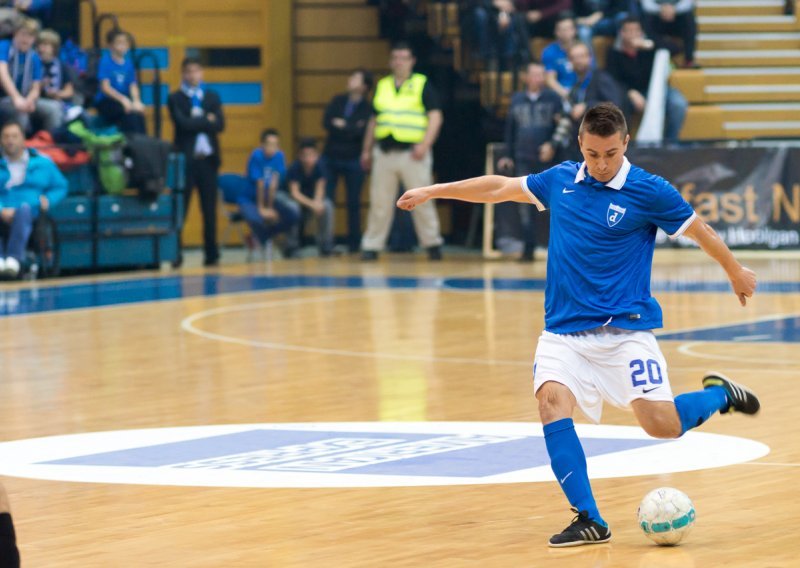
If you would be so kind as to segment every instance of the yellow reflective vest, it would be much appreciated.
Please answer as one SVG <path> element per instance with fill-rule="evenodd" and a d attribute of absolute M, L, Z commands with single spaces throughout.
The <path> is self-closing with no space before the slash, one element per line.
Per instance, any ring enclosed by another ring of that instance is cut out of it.
<path fill-rule="evenodd" d="M 393 75 L 386 76 L 378 82 L 373 102 L 377 114 L 376 118 L 375 139 L 380 140 L 390 137 L 399 142 L 413 144 L 423 142 L 428 124 L 428 119 L 422 96 L 427 80 L 425 75 L 414 73 L 409 79 L 405 81 L 398 91 L 395 86 L 395 80 Z"/>

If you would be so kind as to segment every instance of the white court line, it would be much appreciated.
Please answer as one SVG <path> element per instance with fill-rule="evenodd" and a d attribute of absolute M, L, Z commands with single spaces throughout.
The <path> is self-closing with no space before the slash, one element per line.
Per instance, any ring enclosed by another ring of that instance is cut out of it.
<path fill-rule="evenodd" d="M 720 355 L 708 353 L 701 353 L 693 351 L 694 346 L 702 345 L 715 342 L 701 341 L 693 341 L 695 342 L 684 343 L 678 347 L 678 352 L 688 356 L 694 357 L 736 362 L 755 363 L 766 365 L 796 365 L 800 364 L 800 358 L 792 360 L 782 359 L 766 358 L 754 359 L 743 357 Z"/>
<path fill-rule="evenodd" d="M 282 343 L 258 341 L 229 336 L 201 330 L 194 326 L 195 322 L 210 316 L 241 311 L 252 311 L 257 309 L 335 301 L 342 299 L 362 298 L 370 293 L 381 292 L 416 291 L 418 290 L 377 290 L 373 289 L 351 294 L 341 294 L 308 298 L 301 298 L 225 306 L 202 311 L 182 319 L 181 328 L 185 331 L 204 338 L 244 346 L 305 353 L 363 358 L 379 358 L 396 360 L 469 364 L 504 365 L 532 368 L 532 360 L 521 360 L 487 359 L 452 357 L 436 357 L 416 355 L 403 355 L 388 353 L 355 351 L 301 346 Z"/>
<path fill-rule="evenodd" d="M 737 465 L 751 465 L 764 466 L 785 467 L 800 467 L 800 463 L 786 463 L 764 462 L 745 462 Z"/>

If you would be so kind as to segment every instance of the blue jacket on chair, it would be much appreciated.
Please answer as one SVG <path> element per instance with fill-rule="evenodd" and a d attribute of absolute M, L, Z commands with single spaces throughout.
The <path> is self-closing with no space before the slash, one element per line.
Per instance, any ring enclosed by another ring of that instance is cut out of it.
<path fill-rule="evenodd" d="M 40 205 L 39 197 L 45 194 L 51 208 L 67 195 L 68 184 L 66 179 L 52 160 L 33 149 L 29 148 L 29 159 L 24 182 L 10 188 L 6 187 L 10 178 L 10 174 L 6 158 L 0 158 L 0 208 L 17 208 L 25 204 L 30 206 L 34 216 L 38 216 Z"/>

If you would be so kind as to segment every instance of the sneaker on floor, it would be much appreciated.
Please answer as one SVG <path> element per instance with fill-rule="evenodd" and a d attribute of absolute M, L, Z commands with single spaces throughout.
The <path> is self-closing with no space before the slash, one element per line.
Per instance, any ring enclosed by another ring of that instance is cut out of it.
<path fill-rule="evenodd" d="M 369 262 L 378 260 L 378 251 L 364 250 L 361 254 L 361 260 Z"/>
<path fill-rule="evenodd" d="M 549 547 L 567 547 L 580 546 L 586 544 L 596 544 L 609 542 L 611 538 L 611 532 L 609 528 L 589 518 L 587 511 L 579 511 L 573 508 L 572 511 L 577 514 L 570 525 L 560 533 L 552 536 L 549 541 Z"/>
<path fill-rule="evenodd" d="M 746 387 L 733 381 L 724 375 L 714 372 L 707 375 L 703 378 L 702 383 L 704 388 L 708 388 L 714 386 L 720 386 L 725 390 L 729 404 L 727 409 L 720 411 L 721 414 L 729 413 L 735 411 L 750 415 L 756 414 L 760 408 L 760 402 L 756 395 Z"/>
<path fill-rule="evenodd" d="M 429 260 L 434 261 L 442 261 L 442 250 L 441 246 L 432 246 L 427 249 L 428 255 Z"/>
<path fill-rule="evenodd" d="M 1 257 L 0 258 L 0 275 L 2 275 L 5 271 L 6 263 L 6 259 Z"/>
<path fill-rule="evenodd" d="M 11 278 L 15 278 L 19 275 L 20 269 L 20 264 L 18 260 L 12 257 L 5 258 L 5 265 L 3 269 L 3 273 L 6 277 Z"/>

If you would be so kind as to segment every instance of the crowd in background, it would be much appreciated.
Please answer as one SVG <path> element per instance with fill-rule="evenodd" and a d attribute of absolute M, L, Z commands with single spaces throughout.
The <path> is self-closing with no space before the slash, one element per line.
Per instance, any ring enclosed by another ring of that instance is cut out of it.
<path fill-rule="evenodd" d="M 512 97 L 506 118 L 504 157 L 497 163 L 501 172 L 515 176 L 543 170 L 562 158 L 580 159 L 575 133 L 585 110 L 599 101 L 611 101 L 621 107 L 632 124 L 644 111 L 655 50 L 662 47 L 682 56 L 680 65 L 693 67 L 696 29 L 693 0 L 473 0 L 459 3 L 464 44 L 482 69 L 524 69 L 524 89 Z M 440 95 L 426 76 L 414 70 L 416 60 L 411 46 L 400 42 L 391 49 L 390 72 L 376 83 L 371 73 L 361 68 L 350 73 L 344 92 L 333 97 L 324 112 L 325 146 L 320 149 L 312 138 L 303 138 L 294 150 L 295 161 L 287 165 L 277 130 L 265 129 L 243 175 L 246 182 L 232 199 L 251 229 L 254 243 L 264 245 L 280 233 L 284 257 L 293 257 L 304 244 L 305 224 L 315 221 L 316 244 L 321 257 L 346 252 L 334 246 L 334 200 L 339 179 L 345 181 L 347 221 L 346 251 L 374 261 L 385 248 L 395 213 L 394 203 L 398 190 L 432 183 L 432 149 L 444 121 Z M 57 33 L 17 10 L 11 37 L 0 42 L 0 123 L 15 122 L 26 136 L 42 128 L 59 141 L 66 124 L 91 107 L 100 124 L 128 134 L 145 133 L 144 106 L 131 55 L 132 36 L 117 28 L 107 34 L 107 47 L 91 77 L 78 77 L 60 54 L 61 39 Z M 196 187 L 203 217 L 205 265 L 214 266 L 220 259 L 216 230 L 220 152 L 218 137 L 226 125 L 220 97 L 204 85 L 201 61 L 189 57 L 182 62 L 182 86 L 170 95 L 168 106 L 175 128 L 175 148 L 186 155 L 186 207 Z M 497 243 L 503 250 L 520 250 L 523 260 L 533 260 L 535 244 L 531 209 L 512 204 L 498 208 Z M 413 223 L 417 238 L 431 260 L 442 259 L 442 239 L 436 207 L 430 204 L 413 211 Z M 667 90 L 664 139 L 669 143 L 677 141 L 688 105 L 677 89 Z M 413 0 L 380 0 L 381 9 L 397 21 L 412 10 Z M 370 172 L 369 209 L 366 228 L 361 228 L 362 185 Z M 531 57 L 531 38 L 551 38 L 538 61 Z M 596 37 L 610 37 L 609 51 L 600 58 L 594 53 Z M 15 216 L 11 211 L 0 216 L 0 230 L 10 235 Z M 20 8 L 46 13 L 48 2 L 22 2 Z M 25 179 L 13 175 L 1 191 L 10 192 Z M 0 160 L 0 169 L 18 170 L 6 157 Z M 10 264 L 0 257 L 0 275 Z M 595 64 L 598 59 L 606 60 L 605 69 Z"/>

